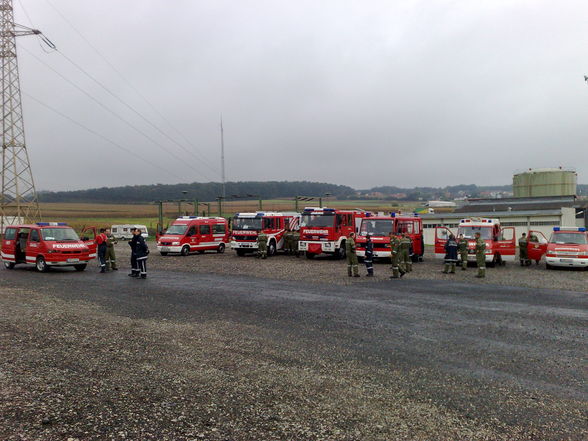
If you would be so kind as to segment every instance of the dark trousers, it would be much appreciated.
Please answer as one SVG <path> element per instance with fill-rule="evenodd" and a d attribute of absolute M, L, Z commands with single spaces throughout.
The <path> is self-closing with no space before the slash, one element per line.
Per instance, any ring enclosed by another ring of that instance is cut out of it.
<path fill-rule="evenodd" d="M 137 257 L 136 254 L 132 253 L 131 256 L 131 273 L 134 274 L 139 275 L 140 272 L 137 261 Z"/>
<path fill-rule="evenodd" d="M 146 277 L 147 273 L 147 257 L 141 257 L 143 258 L 138 258 L 137 261 L 138 271 L 141 277 Z"/>
<path fill-rule="evenodd" d="M 107 245 L 105 244 L 100 244 L 99 246 L 98 244 L 97 254 L 101 268 L 105 268 L 106 266 L 106 259 Z"/>

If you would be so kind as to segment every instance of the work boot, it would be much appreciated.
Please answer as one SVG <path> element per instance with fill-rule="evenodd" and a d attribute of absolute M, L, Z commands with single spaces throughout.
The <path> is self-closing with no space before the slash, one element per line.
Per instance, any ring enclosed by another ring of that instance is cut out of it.
<path fill-rule="evenodd" d="M 402 278 L 406 273 L 406 271 L 400 270 L 400 278 Z"/>
<path fill-rule="evenodd" d="M 105 273 L 106 271 L 107 270 L 103 267 L 101 267 L 100 273 Z"/>
<path fill-rule="evenodd" d="M 352 277 L 360 277 L 360 275 L 358 274 L 356 274 Z"/>
<path fill-rule="evenodd" d="M 442 273 L 447 274 L 449 270 L 449 264 L 445 264 L 444 266 L 444 270 L 443 268 Z"/>
<path fill-rule="evenodd" d="M 450 267 L 450 274 L 455 274 L 455 264 L 451 264 Z"/>
<path fill-rule="evenodd" d="M 141 274 L 140 278 L 142 279 L 146 279 L 147 277 L 147 275 L 145 274 Z"/>
<path fill-rule="evenodd" d="M 412 263 L 408 263 L 407 266 L 407 272 L 412 272 Z"/>

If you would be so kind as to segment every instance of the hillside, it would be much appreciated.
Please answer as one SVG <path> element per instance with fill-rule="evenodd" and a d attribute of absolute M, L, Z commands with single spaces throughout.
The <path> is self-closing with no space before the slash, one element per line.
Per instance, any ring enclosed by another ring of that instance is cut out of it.
<path fill-rule="evenodd" d="M 303 181 L 290 182 L 286 181 L 274 181 L 262 182 L 250 181 L 248 182 L 230 182 L 226 184 L 227 199 L 269 199 L 292 198 L 298 195 L 319 197 L 328 194 L 339 199 L 370 199 L 414 201 L 419 200 L 451 200 L 455 198 L 510 196 L 511 185 L 495 186 L 477 186 L 473 184 L 441 187 L 424 187 L 406 188 L 391 186 L 381 186 L 363 190 L 356 190 L 348 186 L 324 183 Z M 51 192 L 39 192 L 40 202 L 116 203 L 147 203 L 160 200 L 195 199 L 202 201 L 215 201 L 221 192 L 221 185 L 217 183 L 193 183 L 189 184 L 161 184 L 90 189 L 86 190 Z M 578 196 L 588 196 L 588 185 L 578 185 Z"/>

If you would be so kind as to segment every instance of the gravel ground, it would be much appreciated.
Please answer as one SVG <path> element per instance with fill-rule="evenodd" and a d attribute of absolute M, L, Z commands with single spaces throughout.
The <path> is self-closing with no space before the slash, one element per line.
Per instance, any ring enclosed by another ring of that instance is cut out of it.
<path fill-rule="evenodd" d="M 144 281 L 126 278 L 125 246 L 118 247 L 122 272 L 100 275 L 92 267 L 82 274 L 65 270 L 42 274 L 26 269 L 0 272 L 0 441 L 107 440 L 362 440 L 532 441 L 588 439 L 588 392 L 586 388 L 586 336 L 587 322 L 586 272 L 547 271 L 542 267 L 521 268 L 515 265 L 489 270 L 487 280 L 477 281 L 474 269 L 451 276 L 440 274 L 440 263 L 430 260 L 414 265 L 415 271 L 402 280 L 388 281 L 389 263 L 376 265 L 377 278 L 348 279 L 344 262 L 278 256 L 262 261 L 249 257 L 210 254 L 185 257 L 150 255 L 150 278 Z M 564 286 L 579 292 L 562 292 Z M 509 283 L 520 287 L 500 287 Z"/>
<path fill-rule="evenodd" d="M 250 275 L 255 277 L 345 285 L 381 281 L 391 276 L 390 263 L 384 261 L 375 263 L 375 278 L 348 279 L 345 261 L 338 261 L 328 256 L 323 256 L 310 260 L 303 257 L 297 258 L 280 253 L 276 256 L 265 260 L 259 260 L 251 255 L 240 257 L 230 250 L 221 255 L 209 251 L 204 254 L 196 254 L 184 257 L 177 255 L 160 256 L 153 242 L 150 246 L 152 252 L 149 259 L 150 268 L 177 271 L 195 271 L 216 274 L 239 275 Z M 422 280 L 442 280 L 494 285 L 560 289 L 584 292 L 588 291 L 588 271 L 563 269 L 557 270 L 546 270 L 544 262 L 528 267 L 522 267 L 516 263 L 507 263 L 505 267 L 487 268 L 487 277 L 482 280 L 475 278 L 478 269 L 471 265 L 466 272 L 458 269 L 455 275 L 442 274 L 443 265 L 441 260 L 435 260 L 431 247 L 427 247 L 424 262 L 413 264 L 413 271 L 406 278 Z M 118 244 L 119 260 L 128 267 L 127 261 L 129 256 L 128 247 Z M 365 266 L 360 263 L 360 275 L 366 275 Z"/>

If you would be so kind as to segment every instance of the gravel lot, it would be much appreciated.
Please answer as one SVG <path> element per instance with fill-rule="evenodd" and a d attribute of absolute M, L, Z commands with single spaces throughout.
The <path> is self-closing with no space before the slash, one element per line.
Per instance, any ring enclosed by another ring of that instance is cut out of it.
<path fill-rule="evenodd" d="M 197 254 L 184 257 L 177 255 L 160 256 L 156 249 L 155 244 L 151 243 L 150 267 L 163 270 L 184 271 L 196 271 L 214 274 L 247 275 L 264 278 L 348 285 L 360 283 L 370 283 L 387 279 L 391 275 L 390 262 L 375 262 L 375 278 L 348 279 L 345 261 L 337 261 L 326 255 L 310 260 L 303 257 L 297 258 L 281 254 L 261 261 L 251 255 L 239 257 L 231 249 L 221 255 L 208 251 L 205 255 Z M 487 276 L 485 280 L 476 279 L 477 269 L 471 265 L 466 272 L 458 269 L 455 275 L 442 274 L 443 262 L 434 258 L 432 247 L 427 247 L 424 262 L 413 264 L 413 272 L 405 276 L 410 279 L 460 281 L 469 283 L 538 288 L 549 288 L 588 292 L 588 271 L 563 269 L 557 270 L 546 270 L 544 262 L 528 267 L 522 267 L 516 263 L 507 263 L 505 267 L 487 268 Z M 123 265 L 127 265 L 129 253 L 126 246 L 118 244 L 118 252 Z M 363 277 L 366 273 L 364 265 L 360 263 L 360 273 Z"/>
<path fill-rule="evenodd" d="M 126 245 L 118 245 L 122 271 L 100 276 L 93 267 L 82 273 L 61 270 L 42 275 L 28 269 L 0 272 L 0 441 L 98 440 L 420 440 L 481 440 L 528 441 L 588 439 L 588 393 L 586 386 L 587 272 L 547 271 L 542 267 L 521 268 L 514 265 L 488 270 L 488 279 L 479 282 L 474 269 L 451 276 L 440 274 L 440 263 L 428 259 L 403 280 L 388 281 L 389 263 L 377 264 L 375 278 L 349 279 L 343 262 L 278 256 L 263 261 L 230 253 L 163 257 L 154 252 L 150 258 L 150 278 L 142 281 L 126 277 Z"/>

